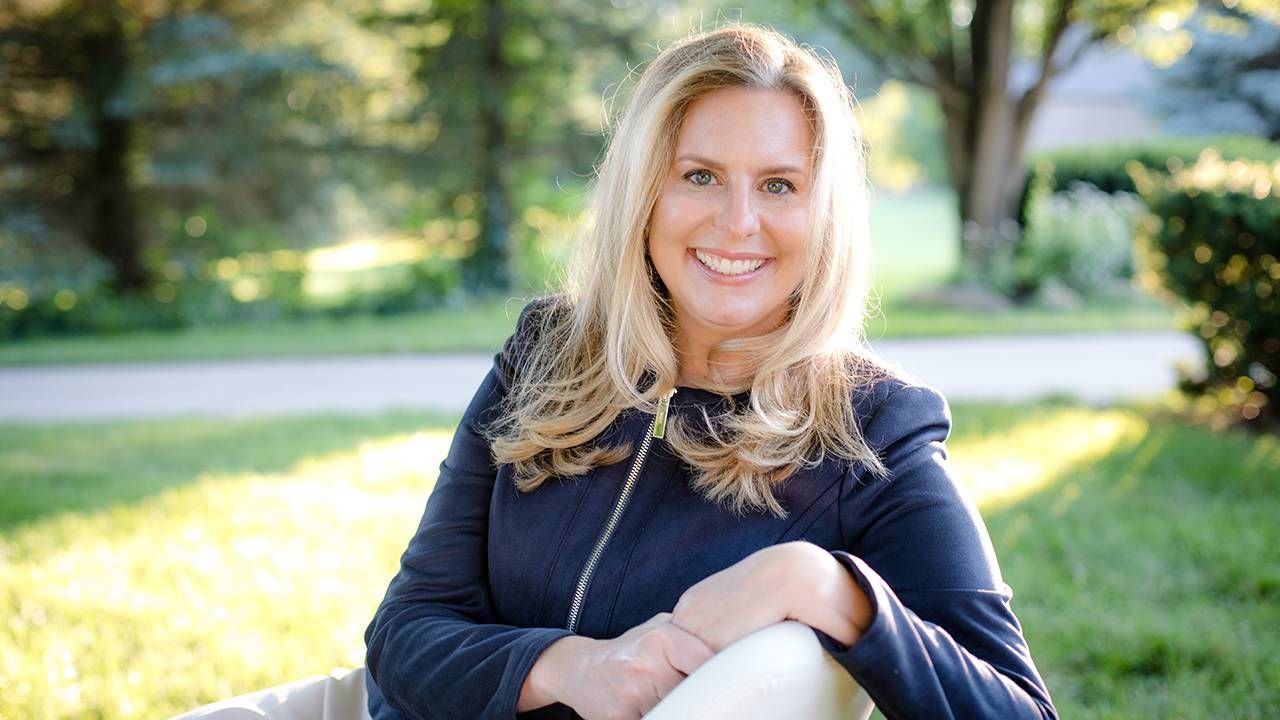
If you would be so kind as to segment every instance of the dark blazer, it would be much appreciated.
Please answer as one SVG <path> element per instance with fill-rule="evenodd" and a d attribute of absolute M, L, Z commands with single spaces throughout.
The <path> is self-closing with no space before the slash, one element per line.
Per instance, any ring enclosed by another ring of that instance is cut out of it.
<path fill-rule="evenodd" d="M 614 638 L 660 612 L 671 611 L 686 588 L 769 545 L 803 539 L 831 551 L 875 604 L 871 629 L 849 647 L 814 629 L 824 648 L 864 687 L 886 718 L 1052 718 L 1057 716 L 1010 605 L 1012 590 L 1003 582 L 984 522 L 955 481 L 946 461 L 951 417 L 945 398 L 931 388 L 891 375 L 853 397 L 863 434 L 893 474 L 886 481 L 867 478 L 862 467 L 834 457 L 792 476 L 775 495 L 790 515 L 782 520 L 763 511 L 738 518 L 692 491 L 689 469 L 660 438 L 652 440 L 638 477 L 590 575 L 572 632 L 566 628 L 578 583 L 621 495 L 632 460 L 596 469 L 583 478 L 550 481 L 528 495 L 514 489 L 510 465 L 495 466 L 478 428 L 493 418 L 519 366 L 520 348 L 531 342 L 529 316 L 539 300 L 527 306 L 459 424 L 419 526 L 366 633 L 369 704 L 373 718 L 511 718 L 525 679 L 540 652 L 557 639 L 575 633 L 597 639 Z M 678 388 L 669 410 L 699 421 L 698 407 L 746 401 L 745 393 L 731 400 L 697 388 Z M 638 450 L 654 416 L 634 410 L 625 411 L 600 440 L 630 439 Z M 519 715 L 523 718 L 577 718 L 569 707 L 558 704 Z"/>

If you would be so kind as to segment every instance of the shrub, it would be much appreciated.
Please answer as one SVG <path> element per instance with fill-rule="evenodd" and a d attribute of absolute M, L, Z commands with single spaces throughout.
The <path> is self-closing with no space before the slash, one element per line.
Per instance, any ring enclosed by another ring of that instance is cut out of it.
<path fill-rule="evenodd" d="M 1194 165 L 1171 174 L 1152 171 L 1136 161 L 1129 166 L 1135 183 L 1152 214 L 1138 236 L 1144 286 L 1184 300 L 1190 308 L 1183 322 L 1203 340 L 1206 372 L 1183 380 L 1183 389 L 1197 396 L 1201 408 L 1248 422 L 1274 426 L 1280 419 L 1280 239 L 1280 159 L 1272 163 L 1228 161 L 1212 151 L 1205 151 Z"/>
<path fill-rule="evenodd" d="M 352 296 L 332 311 L 337 314 L 371 313 L 381 315 L 389 315 L 437 308 L 445 305 L 450 298 L 459 292 L 462 284 L 460 266 L 456 260 L 430 257 L 412 263 L 408 266 L 405 280 L 382 289 L 366 291 Z"/>
<path fill-rule="evenodd" d="M 256 323 L 322 315 L 342 317 L 358 314 L 392 314 L 440 307 L 459 300 L 460 276 L 456 260 L 434 257 L 403 264 L 401 281 L 352 293 L 333 305 L 315 305 L 303 286 L 306 274 L 295 252 L 246 252 L 209 263 L 199 260 L 170 260 L 160 268 L 160 279 L 149 292 L 130 296 L 111 292 L 106 271 L 74 277 L 48 272 L 32 272 L 9 281 L 0 279 L 0 339 L 75 334 L 106 334 L 145 329 L 165 330 L 236 323 Z"/>
<path fill-rule="evenodd" d="M 1123 192 L 1110 194 L 1086 183 L 1076 182 L 1066 191 L 1038 198 L 1031 206 L 1027 225 L 1014 262 L 1015 279 L 1020 286 L 1032 291 L 1038 290 L 1046 280 L 1054 279 L 1083 296 L 1097 295 L 1126 285 L 1133 272 L 1132 248 L 1138 224 L 1145 215 L 1145 207 L 1135 194 Z"/>
<path fill-rule="evenodd" d="M 1027 299 L 1030 291 L 1021 284 L 1017 264 L 1017 249 L 1021 227 L 1011 220 L 1006 220 L 993 229 L 983 229 L 972 221 L 966 222 L 961 231 L 963 248 L 960 265 L 957 269 L 955 281 L 958 285 L 976 285 L 993 291 L 1019 302 Z"/>
<path fill-rule="evenodd" d="M 295 314 L 294 310 L 271 296 L 245 303 L 234 298 L 227 284 L 211 280 L 192 279 L 174 283 L 162 280 L 148 294 L 124 295 L 113 292 L 106 282 L 90 287 L 63 288 L 53 292 L 34 294 L 21 287 L 0 285 L 0 338 L 19 338 L 79 334 L 110 334 L 145 329 L 169 330 L 196 326 L 238 322 L 271 320 Z M 23 301 L 14 305 L 13 294 L 23 295 Z"/>
<path fill-rule="evenodd" d="M 1204 149 L 1213 148 L 1225 160 L 1243 159 L 1270 163 L 1280 160 L 1280 146 L 1260 137 L 1227 135 L 1199 137 L 1163 137 L 1148 141 L 1091 148 L 1062 149 L 1035 154 L 1029 160 L 1030 170 L 1019 201 L 1018 222 L 1025 227 L 1035 192 L 1052 193 L 1069 188 L 1074 182 L 1086 182 L 1107 193 L 1137 191 L 1128 168 L 1133 161 L 1151 170 L 1175 172 L 1195 162 Z"/>

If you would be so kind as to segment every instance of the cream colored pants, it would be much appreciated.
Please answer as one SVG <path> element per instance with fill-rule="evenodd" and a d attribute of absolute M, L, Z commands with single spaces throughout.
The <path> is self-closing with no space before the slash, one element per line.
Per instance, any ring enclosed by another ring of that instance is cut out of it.
<path fill-rule="evenodd" d="M 365 671 L 362 667 L 354 670 L 335 670 L 328 676 L 315 676 L 217 702 L 178 716 L 180 720 L 369 720 L 364 680 Z"/>
<path fill-rule="evenodd" d="M 786 621 L 753 633 L 720 652 L 682 682 L 647 714 L 643 720 L 774 720 L 778 718 L 807 718 L 813 720 L 866 720 L 874 707 L 868 696 L 838 663 L 824 651 L 809 627 L 794 621 Z M 349 671 L 336 671 L 329 676 L 310 678 L 216 703 L 178 717 L 182 720 L 362 720 L 368 718 L 363 668 Z"/>

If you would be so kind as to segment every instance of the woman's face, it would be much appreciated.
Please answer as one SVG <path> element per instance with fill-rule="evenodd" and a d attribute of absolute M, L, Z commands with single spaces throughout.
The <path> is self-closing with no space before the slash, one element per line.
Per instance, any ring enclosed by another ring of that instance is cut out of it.
<path fill-rule="evenodd" d="M 648 248 L 653 264 L 673 299 L 679 342 L 706 349 L 723 339 L 758 336 L 769 332 L 785 322 L 788 296 L 797 288 L 806 269 L 806 248 L 809 241 L 808 205 L 811 132 L 799 100 L 789 92 L 729 87 L 708 93 L 691 104 L 678 134 L 674 160 L 658 196 L 650 221 Z"/>

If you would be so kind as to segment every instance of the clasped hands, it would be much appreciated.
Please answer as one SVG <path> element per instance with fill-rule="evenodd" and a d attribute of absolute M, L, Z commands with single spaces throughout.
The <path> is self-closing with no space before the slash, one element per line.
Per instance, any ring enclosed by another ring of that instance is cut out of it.
<path fill-rule="evenodd" d="M 587 720 L 638 719 L 660 702 L 681 681 L 717 653 L 748 634 L 790 618 L 826 631 L 840 641 L 850 645 L 870 621 L 870 604 L 844 568 L 825 550 L 804 540 L 766 547 L 693 585 L 682 594 L 672 612 L 663 612 L 612 640 L 595 640 L 579 637 L 567 638 L 547 649 L 566 658 L 564 682 L 553 693 Z"/>
<path fill-rule="evenodd" d="M 702 642 L 712 654 L 718 653 L 738 640 L 758 630 L 787 619 L 798 619 L 806 602 L 815 602 L 821 573 L 837 563 L 824 550 L 810 543 L 799 541 L 766 547 L 689 587 L 680 597 L 670 615 L 668 622 Z"/>

